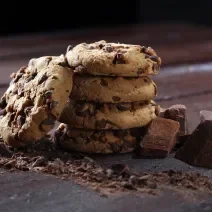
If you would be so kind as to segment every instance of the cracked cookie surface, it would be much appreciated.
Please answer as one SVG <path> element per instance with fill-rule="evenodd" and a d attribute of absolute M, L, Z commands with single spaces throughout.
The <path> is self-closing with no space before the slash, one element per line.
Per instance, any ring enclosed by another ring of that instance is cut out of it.
<path fill-rule="evenodd" d="M 66 67 L 65 57 L 62 55 L 58 57 L 45 56 L 38 58 L 34 58 L 30 60 L 27 66 L 21 68 L 15 73 L 11 75 L 12 79 L 8 88 L 2 97 L 0 103 L 0 133 L 5 143 L 13 147 L 21 147 L 35 142 L 39 140 L 54 127 L 55 122 L 58 118 L 66 103 L 72 89 L 73 79 L 72 80 L 73 72 L 71 69 Z"/>
<path fill-rule="evenodd" d="M 68 125 L 60 124 L 56 131 L 55 130 L 54 139 L 57 145 L 66 150 L 88 153 L 102 153 L 106 154 L 111 153 L 123 153 L 132 152 L 136 146 L 137 140 L 143 134 L 143 129 L 140 128 L 124 130 L 94 130 L 76 129 L 72 128 Z"/>
<path fill-rule="evenodd" d="M 125 44 L 119 43 L 108 43 L 103 40 L 98 42 L 90 43 L 81 43 L 77 45 L 73 48 L 67 50 L 66 57 L 69 64 L 76 72 L 81 73 L 87 73 L 93 75 L 102 75 L 117 76 L 136 77 L 146 75 L 155 75 L 159 72 L 161 64 L 161 58 L 157 56 L 156 52 L 150 47 L 146 47 L 138 45 Z"/>
<path fill-rule="evenodd" d="M 108 77 L 81 75 L 75 74 L 73 81 L 73 88 L 71 94 L 72 99 L 89 101 L 105 103 L 131 102 L 140 101 L 147 101 L 152 99 L 157 96 L 157 87 L 153 80 L 146 76 L 141 77 L 137 78 L 133 77 L 132 78 L 126 77 Z"/>
<path fill-rule="evenodd" d="M 74 128 L 97 129 L 126 129 L 146 126 L 152 120 L 158 116 L 159 112 L 159 105 L 156 105 L 154 101 L 127 103 L 120 103 L 116 104 L 108 103 L 103 104 L 97 103 L 91 103 L 81 101 L 69 100 L 68 104 L 65 107 L 59 119 L 60 122 L 67 124 Z"/>

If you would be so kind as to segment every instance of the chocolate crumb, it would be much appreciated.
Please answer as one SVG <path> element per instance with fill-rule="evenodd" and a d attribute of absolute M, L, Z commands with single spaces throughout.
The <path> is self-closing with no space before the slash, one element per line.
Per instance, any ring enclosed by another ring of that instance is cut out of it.
<path fill-rule="evenodd" d="M 118 102 L 122 99 L 121 98 L 117 96 L 114 96 L 112 97 L 113 101 Z"/>

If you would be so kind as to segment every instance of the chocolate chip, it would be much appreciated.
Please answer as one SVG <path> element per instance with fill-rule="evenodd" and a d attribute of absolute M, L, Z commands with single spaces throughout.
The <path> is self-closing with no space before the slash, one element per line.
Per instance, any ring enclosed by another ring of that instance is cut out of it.
<path fill-rule="evenodd" d="M 145 83 L 148 83 L 148 80 L 145 78 L 143 79 Z"/>
<path fill-rule="evenodd" d="M 124 57 L 122 53 L 117 53 L 114 58 L 113 63 L 114 64 L 125 64 L 126 63 L 124 59 Z"/>
<path fill-rule="evenodd" d="M 107 44 L 104 48 L 105 51 L 109 52 L 109 53 L 113 51 L 113 49 L 111 45 Z"/>
<path fill-rule="evenodd" d="M 112 97 L 113 101 L 118 102 L 122 99 L 121 98 L 117 96 L 114 96 Z"/>
<path fill-rule="evenodd" d="M 108 85 L 108 84 L 107 80 L 106 80 L 102 78 L 100 82 L 101 85 L 105 87 L 109 86 Z"/>
<path fill-rule="evenodd" d="M 102 129 L 106 127 L 107 121 L 104 119 L 100 119 L 102 120 L 97 120 L 96 122 L 96 126 L 98 129 Z"/>
<path fill-rule="evenodd" d="M 59 62 L 58 65 L 63 67 L 67 67 L 68 66 L 66 62 L 67 61 L 62 61 L 64 62 Z"/>
<path fill-rule="evenodd" d="M 6 109 L 2 109 L 1 111 L 0 109 L 0 116 L 4 116 L 6 113 Z"/>
<path fill-rule="evenodd" d="M 147 52 L 147 48 L 144 46 L 142 47 L 141 48 L 140 52 L 142 53 L 146 53 Z"/>
<path fill-rule="evenodd" d="M 48 76 L 47 77 L 46 73 L 43 75 L 42 76 L 38 81 L 38 85 L 42 83 L 46 80 L 47 80 Z"/>
<path fill-rule="evenodd" d="M 158 62 L 158 57 L 156 56 L 150 56 L 149 58 L 155 62 Z"/>
<path fill-rule="evenodd" d="M 17 117 L 17 124 L 19 128 L 21 128 L 25 121 L 25 117 L 24 117 L 20 115 Z"/>
<path fill-rule="evenodd" d="M 0 102 L 0 107 L 1 109 L 5 108 L 7 104 L 6 101 L 5 97 L 3 97 Z"/>
<path fill-rule="evenodd" d="M 103 44 L 99 44 L 99 48 L 101 49 L 105 46 Z"/>
<path fill-rule="evenodd" d="M 157 88 L 155 84 L 154 86 L 154 92 L 156 96 L 157 94 Z"/>
<path fill-rule="evenodd" d="M 26 107 L 24 110 L 25 115 L 28 116 L 31 111 L 31 108 L 32 110 L 33 106 L 28 106 L 30 107 Z"/>
<path fill-rule="evenodd" d="M 143 70 L 140 68 L 138 68 L 137 73 L 139 75 L 143 73 Z"/>
<path fill-rule="evenodd" d="M 125 111 L 130 109 L 124 105 L 120 104 L 119 104 L 116 106 L 119 111 Z"/>
<path fill-rule="evenodd" d="M 18 73 L 13 81 L 14 83 L 18 82 L 18 80 L 22 77 L 23 73 Z"/>

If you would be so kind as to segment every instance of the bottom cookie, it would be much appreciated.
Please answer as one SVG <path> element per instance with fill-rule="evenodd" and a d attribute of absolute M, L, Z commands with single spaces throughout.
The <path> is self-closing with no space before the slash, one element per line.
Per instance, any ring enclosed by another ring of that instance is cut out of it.
<path fill-rule="evenodd" d="M 143 128 L 138 128 L 123 130 L 94 130 L 74 129 L 64 124 L 60 124 L 55 133 L 54 139 L 58 146 L 66 150 L 70 150 L 79 152 L 88 153 L 102 153 L 106 154 L 111 153 L 123 153 L 132 152 L 136 146 L 137 140 L 143 133 L 145 129 Z"/>

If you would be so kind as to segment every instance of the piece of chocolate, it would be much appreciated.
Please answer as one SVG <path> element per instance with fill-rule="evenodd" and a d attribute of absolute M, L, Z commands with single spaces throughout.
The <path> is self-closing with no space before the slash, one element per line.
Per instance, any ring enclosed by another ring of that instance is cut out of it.
<path fill-rule="evenodd" d="M 177 104 L 167 108 L 164 112 L 164 116 L 162 117 L 173 120 L 178 121 L 180 125 L 179 136 L 182 136 L 188 134 L 188 130 L 187 117 L 187 113 L 186 115 L 187 109 L 185 105 Z"/>
<path fill-rule="evenodd" d="M 154 119 L 151 122 L 148 127 L 147 132 L 144 137 L 140 144 L 140 156 L 146 157 L 157 158 L 163 158 L 167 156 L 172 150 L 176 144 L 178 132 L 180 127 L 179 122 L 172 120 L 159 117 L 158 117 Z"/>
<path fill-rule="evenodd" d="M 189 164 L 195 166 L 205 167 L 208 168 L 212 168 L 212 116 L 212 112 L 208 111 L 207 112 L 201 111 L 200 114 L 201 118 L 201 122 L 200 123 L 193 132 L 192 134 L 183 146 L 183 147 L 178 150 L 175 155 L 175 159 L 176 158 Z"/>
<path fill-rule="evenodd" d="M 187 135 L 178 136 L 177 141 L 177 143 L 174 148 L 175 150 L 181 148 L 186 142 L 189 138 L 190 138 L 191 134 L 187 134 Z"/>
<path fill-rule="evenodd" d="M 200 122 L 202 123 L 206 120 L 212 119 L 212 112 L 211 111 L 203 110 L 201 111 L 200 112 Z"/>

